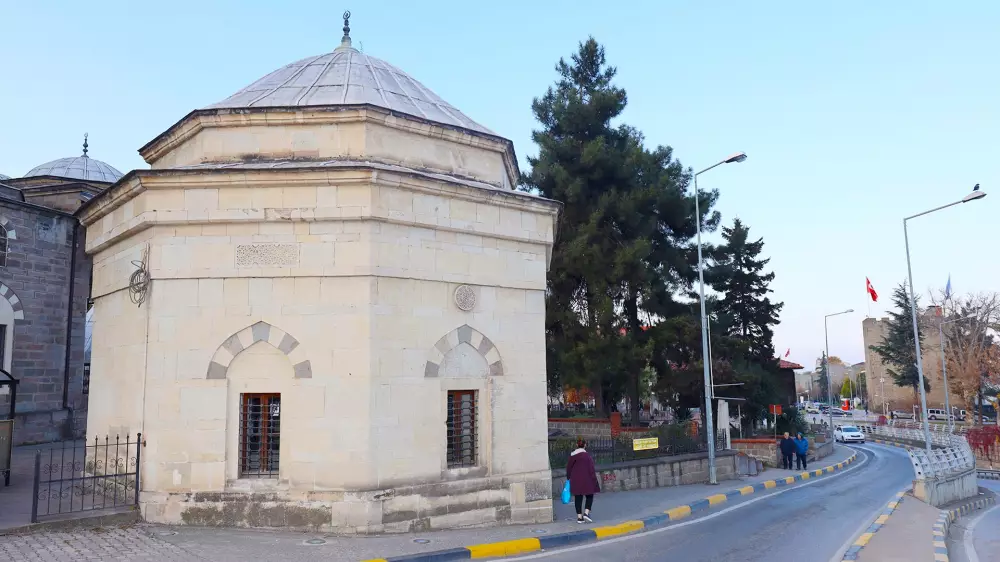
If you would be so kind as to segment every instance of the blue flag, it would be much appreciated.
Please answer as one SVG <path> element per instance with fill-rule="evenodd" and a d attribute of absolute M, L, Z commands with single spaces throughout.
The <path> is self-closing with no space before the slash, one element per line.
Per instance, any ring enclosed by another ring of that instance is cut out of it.
<path fill-rule="evenodd" d="M 952 290 L 951 284 L 950 273 L 949 275 L 945 291 L 945 296 L 946 300 L 951 298 Z"/>

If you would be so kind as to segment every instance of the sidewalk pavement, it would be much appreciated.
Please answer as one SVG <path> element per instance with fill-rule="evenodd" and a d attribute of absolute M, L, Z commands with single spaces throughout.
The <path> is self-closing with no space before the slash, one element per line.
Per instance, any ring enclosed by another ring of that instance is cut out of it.
<path fill-rule="evenodd" d="M 102 552 L 112 557 L 128 552 L 129 559 L 193 561 L 210 559 L 214 562 L 244 562 L 252 552 L 252 559 L 304 562 L 377 560 L 452 549 L 468 559 L 470 552 L 465 545 L 483 545 L 493 549 L 493 543 L 508 541 L 514 545 L 545 542 L 548 546 L 569 532 L 592 539 L 637 531 L 654 519 L 661 525 L 671 520 L 683 518 L 748 494 L 782 486 L 804 479 L 801 472 L 771 469 L 759 476 L 723 482 L 716 486 L 694 485 L 648 489 L 597 495 L 594 507 L 595 525 L 576 525 L 574 508 L 554 501 L 556 521 L 543 525 L 451 530 L 413 534 L 366 537 L 343 537 L 325 534 L 267 530 L 148 525 L 88 531 L 44 532 L 21 536 L 0 536 L 0 559 L 9 554 L 13 559 L 26 561 L 79 560 L 82 553 Z M 833 454 L 811 465 L 809 477 L 815 477 L 814 469 L 825 475 L 836 466 L 846 468 L 854 450 L 837 445 Z M 47 551 L 52 558 L 43 557 Z"/>
<path fill-rule="evenodd" d="M 894 513 L 871 538 L 858 554 L 857 560 L 864 562 L 932 562 L 936 560 L 934 553 L 934 538 L 931 531 L 938 519 L 940 511 L 907 493 L 899 504 Z"/>
<path fill-rule="evenodd" d="M 340 537 L 332 535 L 317 535 L 327 542 L 323 545 L 307 546 L 303 542 L 316 536 L 277 531 L 240 530 L 188 527 L 151 527 L 158 538 L 191 552 L 211 552 L 214 562 L 243 561 L 248 551 L 254 551 L 261 559 L 328 560 L 346 561 L 375 560 L 455 549 L 462 550 L 468 559 L 467 545 L 482 545 L 498 555 L 515 553 L 518 549 L 549 542 L 556 535 L 575 532 L 593 539 L 595 531 L 602 537 L 636 531 L 642 528 L 641 519 L 661 518 L 663 522 L 688 517 L 693 513 L 727 501 L 727 494 L 737 497 L 789 484 L 785 479 L 794 478 L 802 480 L 802 472 L 771 469 L 758 476 L 721 482 L 715 486 L 704 484 L 657 488 L 596 495 L 593 512 L 595 525 L 577 525 L 574 505 L 563 505 L 558 499 L 554 500 L 555 521 L 547 524 L 439 531 L 416 534 L 386 535 L 374 537 Z M 844 467 L 856 451 L 838 445 L 832 454 L 809 467 L 810 472 L 838 465 Z M 583 536 L 573 540 L 558 540 L 559 545 L 583 541 Z M 297 553 L 294 558 L 288 558 L 292 550 Z M 493 543 L 509 543 L 495 548 Z"/>
<path fill-rule="evenodd" d="M 875 522 L 883 521 L 881 527 L 876 534 L 860 538 L 863 548 L 855 559 L 864 562 L 945 562 L 950 559 L 946 543 L 949 526 L 958 518 L 994 504 L 995 498 L 981 489 L 980 496 L 956 502 L 940 509 L 920 501 L 908 492 L 898 504 L 891 518 L 880 516 Z"/>
<path fill-rule="evenodd" d="M 52 445 L 44 446 L 25 446 L 15 447 L 12 452 L 10 486 L 3 486 L 3 482 L 0 478 L 0 530 L 26 525 L 30 524 L 32 504 L 32 497 L 34 481 L 34 458 L 36 450 L 44 449 Z"/>

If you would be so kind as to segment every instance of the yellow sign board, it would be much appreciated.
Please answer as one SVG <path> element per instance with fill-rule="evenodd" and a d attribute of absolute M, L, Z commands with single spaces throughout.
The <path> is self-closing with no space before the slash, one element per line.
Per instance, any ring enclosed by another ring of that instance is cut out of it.
<path fill-rule="evenodd" d="M 658 437 L 653 437 L 651 438 L 643 438 L 633 439 L 633 451 L 647 450 L 658 449 Z"/>

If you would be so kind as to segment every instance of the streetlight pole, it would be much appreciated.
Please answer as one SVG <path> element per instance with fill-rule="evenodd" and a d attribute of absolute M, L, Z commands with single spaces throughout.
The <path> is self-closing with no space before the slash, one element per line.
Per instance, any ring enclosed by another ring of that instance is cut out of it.
<path fill-rule="evenodd" d="M 739 152 L 693 175 L 696 218 L 698 269 L 700 292 L 699 296 L 703 360 L 707 447 L 709 467 L 709 484 L 717 484 L 715 457 L 715 440 L 712 402 L 714 391 L 711 380 L 710 363 L 705 295 L 704 273 L 700 222 L 701 224 L 699 193 L 697 179 L 699 175 L 723 164 L 743 162 L 748 157 L 745 153 Z"/>
<path fill-rule="evenodd" d="M 941 347 L 942 369 L 943 381 L 945 393 L 945 408 L 947 416 L 947 422 L 950 433 L 954 430 L 953 418 L 950 406 L 948 381 L 946 367 L 946 341 L 943 335 L 943 325 L 973 318 L 977 315 L 973 314 L 968 316 L 947 321 L 943 321 L 939 323 L 939 340 Z"/>
<path fill-rule="evenodd" d="M 838 313 L 829 314 L 824 317 L 825 348 L 826 356 L 826 373 L 828 384 L 828 398 L 830 405 L 828 412 L 829 420 L 829 430 L 833 432 L 833 418 L 832 413 L 834 405 L 832 398 L 832 380 L 830 370 L 830 359 L 828 335 L 828 318 L 835 316 L 854 312 L 852 308 Z"/>
<path fill-rule="evenodd" d="M 918 381 L 923 422 L 923 427 L 926 449 L 930 451 L 932 446 L 927 409 L 919 334 L 915 297 L 908 237 L 907 221 L 911 219 L 926 215 L 959 204 L 981 199 L 986 196 L 985 192 L 979 191 L 980 187 L 977 183 L 972 192 L 960 200 L 923 212 L 904 218 L 903 221 L 909 285 L 909 296 L 916 357 L 915 362 L 918 374 Z"/>

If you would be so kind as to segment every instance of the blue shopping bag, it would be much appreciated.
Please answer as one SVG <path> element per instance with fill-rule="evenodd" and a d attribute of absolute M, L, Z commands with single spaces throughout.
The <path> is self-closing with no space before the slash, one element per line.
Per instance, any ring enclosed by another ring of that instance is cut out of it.
<path fill-rule="evenodd" d="M 572 496 L 570 490 L 570 483 L 567 479 L 564 486 L 562 491 L 561 498 L 563 504 L 570 504 L 572 500 Z"/>

